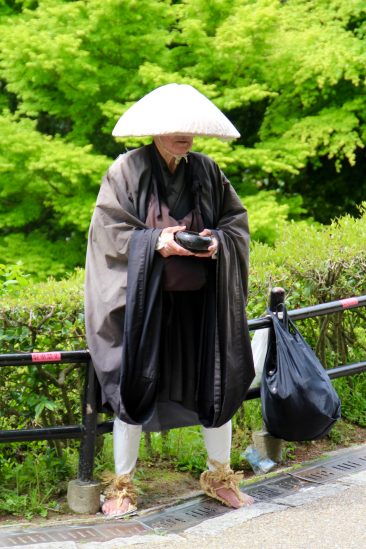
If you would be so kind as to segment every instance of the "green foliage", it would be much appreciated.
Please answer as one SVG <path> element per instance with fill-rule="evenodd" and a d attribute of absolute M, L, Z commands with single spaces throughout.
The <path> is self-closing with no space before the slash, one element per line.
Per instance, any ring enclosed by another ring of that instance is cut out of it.
<path fill-rule="evenodd" d="M 202 472 L 205 469 L 207 456 L 204 445 L 201 427 L 196 426 L 188 428 L 175 429 L 162 433 L 155 432 L 151 433 L 143 433 L 141 440 L 139 451 L 139 463 L 146 465 L 159 459 L 163 459 L 173 463 L 176 470 L 183 471 L 189 471 L 195 474 Z M 113 446 L 113 442 L 112 435 L 105 435 L 103 444 L 96 458 L 95 471 L 95 477 L 102 477 L 106 470 L 114 471 Z M 139 478 L 139 468 L 137 471 L 137 478 Z"/>
<path fill-rule="evenodd" d="M 81 348 L 85 346 L 84 331 L 83 298 L 83 271 L 76 271 L 72 276 L 61 281 L 50 279 L 46 282 L 38 283 L 26 283 L 23 292 L 21 287 L 15 286 L 5 295 L 0 297 L 0 315 L 3 331 L 0 339 L 3 352 L 38 351 L 46 349 L 57 349 L 71 350 Z M 15 333 L 17 325 L 23 328 L 21 337 Z"/>
<path fill-rule="evenodd" d="M 342 415 L 352 423 L 365 427 L 366 427 L 366 374 L 365 372 L 360 375 L 348 378 L 347 381 L 339 379 L 334 381 L 334 386 L 338 393 L 342 403 Z M 364 343 L 364 349 L 366 348 Z"/>
<path fill-rule="evenodd" d="M 248 211 L 250 223 L 250 227 L 251 239 L 272 245 L 277 241 L 281 241 L 282 234 L 289 223 L 289 220 L 299 216 L 304 210 L 301 205 L 303 199 L 299 196 L 295 196 L 285 199 L 273 191 L 264 191 L 262 190 L 257 193 L 244 198 L 243 202 Z M 298 226 L 305 230 L 311 219 L 305 221 L 298 221 Z"/>
<path fill-rule="evenodd" d="M 365 196 L 363 143 L 365 139 L 365 39 L 366 7 L 358 0 L 321 0 L 281 2 L 277 0 L 252 0 L 244 3 L 237 0 L 187 0 L 175 2 L 168 0 L 75 0 L 5 0 L 0 5 L 0 171 L 2 183 L 0 194 L 0 250 L 7 263 L 22 260 L 27 272 L 43 277 L 47 273 L 59 277 L 73 265 L 83 265 L 86 232 L 101 177 L 111 160 L 126 147 L 136 146 L 142 140 L 130 139 L 115 141 L 111 136 L 111 130 L 118 117 L 136 100 L 156 86 L 172 81 L 192 83 L 225 111 L 241 131 L 242 139 L 230 144 L 212 140 L 197 139 L 196 147 L 216 159 L 243 195 L 252 194 L 254 184 L 262 190 L 275 189 L 278 194 L 302 194 L 304 208 L 314 218 L 326 222 L 346 211 L 357 213 L 357 206 Z M 261 220 L 253 233 L 271 243 L 281 231 L 281 224 L 286 212 L 282 205 L 279 211 L 278 230 L 265 235 Z M 266 198 L 262 192 L 263 208 L 273 210 L 273 194 Z"/>
<path fill-rule="evenodd" d="M 50 350 L 72 350 L 85 348 L 83 304 L 82 273 L 77 273 L 71 278 L 58 282 L 52 280 L 37 285 L 26 282 L 24 285 L 14 284 L 0 297 L 0 342 L 2 353 L 30 352 Z M 45 426 L 61 424 L 77 424 L 80 420 L 80 401 L 83 382 L 83 369 L 77 364 L 65 364 L 58 363 L 41 366 L 3 367 L 0 372 L 0 383 L 6 388 L 7 398 L 0 401 L 0 428 L 24 428 L 32 426 Z M 55 447 L 60 455 L 62 443 L 55 443 Z"/>
<path fill-rule="evenodd" d="M 25 274 L 20 264 L 14 265 L 5 265 L 0 262 L 0 297 L 5 294 L 8 294 L 14 290 L 14 287 L 18 288 L 26 286 L 29 282 L 29 275 Z"/>
<path fill-rule="evenodd" d="M 196 63 L 187 62 L 179 72 L 185 76 L 203 80 L 206 84 L 205 91 L 220 107 L 229 112 L 242 134 L 231 158 L 231 170 L 246 169 L 246 180 L 269 178 L 269 186 L 299 192 L 305 195 L 305 206 L 321 220 L 328 220 L 344 208 L 344 196 L 347 195 L 347 208 L 355 212 L 355 207 L 364 193 L 364 181 L 355 164 L 363 161 L 358 155 L 363 146 L 364 118 L 364 96 L 363 91 L 365 44 L 363 39 L 366 11 L 361 2 L 332 1 L 308 2 L 296 1 L 281 3 L 276 0 L 262 0 L 245 3 L 239 2 L 231 3 L 231 10 L 217 20 L 214 31 L 208 32 L 204 25 L 200 26 L 201 14 L 193 7 L 197 2 L 184 2 L 185 18 L 181 20 L 180 49 L 189 54 L 184 57 L 198 59 Z M 336 172 L 333 168 L 344 171 L 343 181 L 339 176 L 336 181 L 341 188 L 340 195 L 331 191 Z M 155 75 L 150 67 L 150 74 L 157 78 L 162 72 L 156 63 Z M 323 208 L 325 196 L 328 202 L 327 209 Z M 323 177 L 313 176 L 320 170 Z M 212 2 L 206 11 L 212 11 Z M 328 171 L 322 168 L 326 162 Z M 209 53 L 201 56 L 203 50 Z"/>
<path fill-rule="evenodd" d="M 133 0 L 117 1 L 65 2 L 42 0 L 35 11 L 24 10 L 17 18 L 5 19 L 1 27 L 0 77 L 11 114 L 5 107 L 0 118 L 0 172 L 2 180 L 1 200 L 0 249 L 8 262 L 22 260 L 27 271 L 42 277 L 46 273 L 60 277 L 73 266 L 84 264 L 86 234 L 101 177 L 111 160 L 121 150 L 110 137 L 110 114 L 111 104 L 125 100 L 137 99 L 144 89 L 137 68 L 148 55 L 163 57 L 168 25 L 165 2 L 138 1 Z"/>
<path fill-rule="evenodd" d="M 252 293 L 250 303 L 263 301 L 272 280 L 275 285 L 283 286 L 287 291 L 287 302 L 292 309 L 307 304 L 327 302 L 335 299 L 352 295 L 361 295 L 365 293 L 365 253 L 363 241 L 366 235 L 366 210 L 361 210 L 362 217 L 356 219 L 347 215 L 334 221 L 330 226 L 307 225 L 305 230 L 301 224 L 290 224 L 284 231 L 280 240 L 272 247 L 258 243 L 253 243 L 252 256 Z"/>
<path fill-rule="evenodd" d="M 22 517 L 29 520 L 36 515 L 46 517 L 49 511 L 60 511 L 59 497 L 66 491 L 66 480 L 73 477 L 76 473 L 76 453 L 70 450 L 65 451 L 62 457 L 58 457 L 51 449 L 47 447 L 47 443 L 33 443 L 30 451 L 30 445 L 17 445 L 17 457 L 16 461 L 11 453 L 9 457 L 6 451 L 0 454 L 0 481 L 1 485 L 0 504 L 0 515 L 9 514 Z"/>
<path fill-rule="evenodd" d="M 340 419 L 335 425 L 332 429 L 329 434 L 329 439 L 333 442 L 335 447 L 340 444 L 349 445 L 356 432 L 356 426 L 350 422 Z"/>
<path fill-rule="evenodd" d="M 22 261 L 26 270 L 34 275 L 63 275 L 69 270 L 84 263 L 85 249 L 85 237 L 94 205 L 100 173 L 106 169 L 109 161 L 102 156 L 92 155 L 90 146 L 78 146 L 63 142 L 61 138 L 46 136 L 36 131 L 34 123 L 24 119 L 18 121 L 10 114 L 0 117 L 0 172 L 2 181 L 0 215 L 0 233 L 4 234 L 0 242 L 0 249 L 3 260 L 10 262 Z M 41 221 L 42 229 L 38 228 Z"/>
<path fill-rule="evenodd" d="M 28 234 L 17 232 L 9 234 L 0 240 L 0 254 L 2 261 L 6 262 L 8 270 L 13 268 L 12 262 L 17 261 L 17 268 L 20 268 L 35 280 L 39 279 L 44 280 L 49 276 L 53 276 L 58 279 L 65 278 L 72 273 L 76 265 L 83 265 L 85 260 L 85 254 L 86 240 L 84 235 L 74 232 L 68 237 L 51 240 L 41 231 L 36 229 Z"/>
<path fill-rule="evenodd" d="M 182 429 L 173 429 L 165 433 L 161 437 L 160 433 L 152 433 L 147 442 L 146 436 L 142 442 L 140 454 L 142 460 L 149 460 L 153 456 L 161 456 L 168 459 L 173 462 L 177 470 L 182 471 L 189 471 L 193 473 L 200 473 L 205 469 L 207 457 L 203 442 L 202 431 L 200 427 L 191 427 Z"/>

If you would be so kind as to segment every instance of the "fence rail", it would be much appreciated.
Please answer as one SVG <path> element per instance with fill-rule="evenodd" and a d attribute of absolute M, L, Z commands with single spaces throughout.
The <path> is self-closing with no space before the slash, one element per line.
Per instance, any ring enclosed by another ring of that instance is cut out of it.
<path fill-rule="evenodd" d="M 0 367 L 30 365 L 40 367 L 46 364 L 57 363 L 68 364 L 78 364 L 86 366 L 82 412 L 82 425 L 55 426 L 51 427 L 13 430 L 0 430 L 0 443 L 18 442 L 44 440 L 80 439 L 79 470 L 78 479 L 82 482 L 90 482 L 92 478 L 96 437 L 112 431 L 113 425 L 113 419 L 97 424 L 96 387 L 96 377 L 89 352 L 84 350 L 76 351 L 58 351 L 38 353 L 27 353 L 5 354 L 0 355 Z M 289 316 L 295 321 L 340 312 L 366 306 L 366 295 L 363 295 L 293 310 L 288 312 Z M 356 375 L 366 370 L 366 361 L 344 365 L 327 370 L 330 379 L 335 379 L 340 377 Z M 269 306 L 271 310 L 275 310 L 277 305 L 284 302 L 285 294 L 283 288 L 274 288 L 271 293 Z M 250 320 L 248 324 L 251 331 L 263 328 L 269 328 L 272 322 L 270 317 L 264 317 Z M 246 400 L 254 399 L 260 397 L 260 388 L 248 390 Z"/>

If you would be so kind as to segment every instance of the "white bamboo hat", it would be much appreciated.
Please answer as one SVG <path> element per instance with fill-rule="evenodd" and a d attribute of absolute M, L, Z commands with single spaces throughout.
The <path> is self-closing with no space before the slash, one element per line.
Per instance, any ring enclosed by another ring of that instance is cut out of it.
<path fill-rule="evenodd" d="M 113 130 L 112 135 L 120 137 L 139 136 L 137 137 L 173 134 L 179 134 L 210 137 L 216 137 L 226 140 L 234 139 L 241 136 L 234 126 L 222 112 L 207 98 L 192 86 L 183 84 L 172 83 L 157 88 L 138 101 L 121 116 Z"/>

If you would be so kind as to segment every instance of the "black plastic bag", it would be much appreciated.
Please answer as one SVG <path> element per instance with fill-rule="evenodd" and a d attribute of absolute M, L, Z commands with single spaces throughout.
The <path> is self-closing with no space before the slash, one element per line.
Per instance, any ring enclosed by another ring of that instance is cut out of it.
<path fill-rule="evenodd" d="M 290 441 L 312 440 L 324 437 L 329 431 L 333 424 L 340 418 L 341 412 L 340 400 L 326 372 L 313 351 L 303 338 L 295 326 L 288 317 L 286 308 L 280 304 L 283 320 L 279 319 L 277 315 L 270 311 L 267 313 L 272 317 L 273 323 L 270 333 L 268 349 L 263 371 L 261 385 L 261 398 L 263 419 L 269 433 L 275 437 Z"/>

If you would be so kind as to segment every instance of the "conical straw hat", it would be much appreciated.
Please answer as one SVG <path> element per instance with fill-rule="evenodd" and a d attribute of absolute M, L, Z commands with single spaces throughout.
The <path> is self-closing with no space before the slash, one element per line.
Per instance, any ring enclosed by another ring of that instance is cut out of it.
<path fill-rule="evenodd" d="M 212 102 L 190 85 L 172 83 L 155 89 L 138 101 L 120 117 L 111 135 L 120 137 L 137 136 L 150 136 L 172 134 L 179 134 L 212 137 L 228 140 L 240 137 L 239 133 L 228 119 Z"/>

